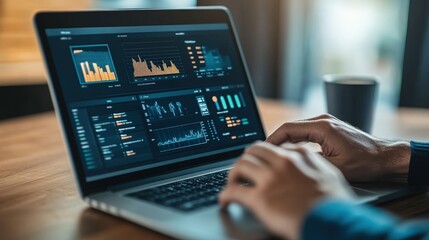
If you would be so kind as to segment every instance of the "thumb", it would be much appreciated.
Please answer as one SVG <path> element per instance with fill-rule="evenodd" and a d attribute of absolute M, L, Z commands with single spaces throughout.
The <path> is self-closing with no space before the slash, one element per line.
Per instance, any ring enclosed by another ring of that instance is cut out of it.
<path fill-rule="evenodd" d="M 301 121 L 289 122 L 285 123 L 265 140 L 270 143 L 275 145 L 279 145 L 285 142 L 290 142 L 294 143 L 299 142 L 310 142 L 317 143 L 322 145 L 325 137 L 328 131 L 329 123 L 327 120 L 312 120 L 308 121 Z"/>

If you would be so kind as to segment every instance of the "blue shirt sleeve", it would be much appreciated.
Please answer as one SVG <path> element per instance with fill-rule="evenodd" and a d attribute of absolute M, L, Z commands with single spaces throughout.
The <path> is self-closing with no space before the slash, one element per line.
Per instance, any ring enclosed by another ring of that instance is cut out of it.
<path fill-rule="evenodd" d="M 429 142 L 423 143 L 425 142 L 417 142 L 411 141 L 411 156 L 408 175 L 408 183 L 411 185 L 425 186 L 429 186 Z"/>
<path fill-rule="evenodd" d="M 340 240 L 353 240 L 362 239 L 371 240 L 375 239 L 398 240 L 421 239 L 429 240 L 429 221 L 402 222 L 396 217 L 373 207 L 365 205 L 358 205 L 352 202 L 335 199 L 329 199 L 317 204 L 305 219 L 301 233 L 302 239 L 307 240 L 319 239 Z"/>

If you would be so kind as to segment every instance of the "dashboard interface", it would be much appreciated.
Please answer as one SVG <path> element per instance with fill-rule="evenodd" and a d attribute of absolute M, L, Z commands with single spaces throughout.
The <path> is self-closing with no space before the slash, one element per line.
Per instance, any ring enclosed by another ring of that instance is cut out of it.
<path fill-rule="evenodd" d="M 255 140 L 262 139 L 264 135 L 253 101 L 250 87 L 237 49 L 227 24 L 217 23 L 215 24 L 197 24 L 150 26 L 100 27 L 79 28 L 46 29 L 50 49 L 65 103 L 68 117 L 73 126 L 74 139 L 76 139 L 85 173 L 88 182 L 137 171 L 239 149 Z"/>

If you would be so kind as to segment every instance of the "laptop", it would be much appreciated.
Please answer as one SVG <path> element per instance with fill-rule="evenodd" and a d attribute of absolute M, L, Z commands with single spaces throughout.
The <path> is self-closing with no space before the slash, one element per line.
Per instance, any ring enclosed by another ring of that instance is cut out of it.
<path fill-rule="evenodd" d="M 234 204 L 226 211 L 219 211 L 217 196 L 225 184 L 228 172 L 234 162 L 244 149 L 252 143 L 266 138 L 255 101 L 249 74 L 229 11 L 221 6 L 174 10 L 144 10 L 65 12 L 42 12 L 35 15 L 35 23 L 50 78 L 49 83 L 51 93 L 63 133 L 80 196 L 91 207 L 153 229 L 176 238 L 191 239 L 259 239 L 270 236 L 248 210 Z M 375 191 L 360 189 L 365 201 L 376 201 L 382 198 Z M 384 189 L 383 196 L 392 196 L 392 189 Z"/>

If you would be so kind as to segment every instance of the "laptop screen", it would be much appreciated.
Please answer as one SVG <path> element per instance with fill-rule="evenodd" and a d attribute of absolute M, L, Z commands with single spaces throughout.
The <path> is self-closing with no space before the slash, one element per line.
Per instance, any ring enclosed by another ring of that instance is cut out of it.
<path fill-rule="evenodd" d="M 224 23 L 142 26 L 70 28 L 47 28 L 46 34 L 59 82 L 65 101 L 67 115 L 70 120 L 84 170 L 86 181 L 90 182 L 120 175 L 153 168 L 239 149 L 258 139 L 262 139 L 264 135 L 243 65 L 228 24 Z"/>

